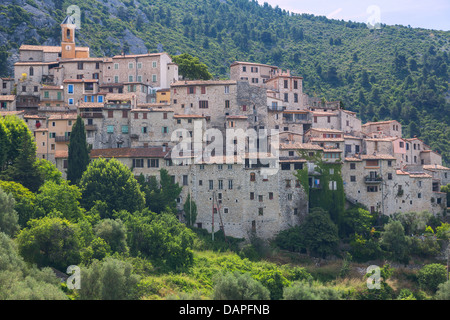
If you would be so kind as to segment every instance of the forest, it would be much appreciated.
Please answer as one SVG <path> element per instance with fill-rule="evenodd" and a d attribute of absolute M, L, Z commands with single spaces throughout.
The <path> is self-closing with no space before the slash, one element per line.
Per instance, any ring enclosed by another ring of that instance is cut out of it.
<path fill-rule="evenodd" d="M 71 5 L 79 5 L 81 26 L 77 33 L 77 45 L 90 46 L 91 56 L 110 56 L 122 53 L 139 53 L 165 51 L 174 57 L 186 53 L 198 58 L 207 65 L 214 78 L 229 78 L 229 65 L 236 60 L 271 64 L 287 69 L 304 78 L 304 90 L 308 95 L 328 101 L 341 101 L 344 108 L 357 112 L 359 117 L 365 122 L 377 120 L 394 119 L 403 124 L 405 138 L 417 136 L 443 156 L 444 165 L 450 165 L 450 119 L 449 66 L 450 32 L 429 30 L 398 25 L 392 26 L 382 24 L 380 29 L 369 29 L 365 23 L 329 19 L 308 14 L 297 14 L 253 0 L 142 0 L 108 1 L 14 0 L 0 5 L 0 14 L 3 22 L 0 30 L 0 76 L 12 76 L 12 64 L 20 44 L 40 44 L 60 45 L 60 23 L 67 14 L 66 9 Z"/>
<path fill-rule="evenodd" d="M 204 230 L 193 227 L 196 217 L 196 204 L 188 198 L 184 204 L 187 224 L 179 221 L 176 201 L 182 188 L 171 179 L 166 170 L 161 169 L 160 177 L 147 180 L 141 175 L 136 178 L 132 169 L 115 159 L 89 159 L 89 149 L 83 120 L 79 116 L 70 135 L 67 179 L 62 178 L 61 172 L 49 161 L 36 158 L 36 146 L 33 135 L 23 120 L 11 115 L 0 118 L 0 300 L 446 300 L 450 299 L 450 285 L 446 264 L 449 254 L 450 224 L 446 216 L 435 216 L 427 212 L 400 213 L 390 217 L 379 215 L 359 206 L 347 207 L 340 201 L 331 204 L 316 194 L 309 213 L 301 225 L 282 231 L 272 239 L 264 240 L 252 234 L 249 241 L 228 237 L 221 231 L 216 232 L 214 239 Z M 78 288 L 69 278 L 74 265 L 79 268 L 81 277 Z M 296 175 L 302 186 L 306 186 L 303 175 L 300 169 Z M 377 277 L 366 268 L 377 265 Z M 58 279 L 56 275 L 67 272 L 66 277 Z M 377 287 L 368 286 L 368 279 L 374 279 L 372 284 Z"/>

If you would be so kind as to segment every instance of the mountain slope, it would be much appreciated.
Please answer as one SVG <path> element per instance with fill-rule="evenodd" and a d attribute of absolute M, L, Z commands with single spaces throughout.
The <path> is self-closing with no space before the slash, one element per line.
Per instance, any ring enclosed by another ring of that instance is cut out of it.
<path fill-rule="evenodd" d="M 404 125 L 405 136 L 418 136 L 443 155 L 446 165 L 450 164 L 450 117 L 449 68 L 450 32 L 416 29 L 400 26 L 383 26 L 378 30 L 369 30 L 365 24 L 334 20 L 310 15 L 293 15 L 281 9 L 246 0 L 164 0 L 87 1 L 17 0 L 1 2 L 0 13 L 3 22 L 0 29 L 0 63 L 0 73 L 12 73 L 9 67 L 17 58 L 17 49 L 22 43 L 57 45 L 60 40 L 59 22 L 65 17 L 67 5 L 77 4 L 81 10 L 81 28 L 77 33 L 77 43 L 90 46 L 92 55 L 108 56 L 122 52 L 138 53 L 164 50 L 171 54 L 188 53 L 199 57 L 216 77 L 227 78 L 229 65 L 236 60 L 250 61 L 278 65 L 304 77 L 304 86 L 306 93 L 330 100 L 341 100 L 346 108 L 358 112 L 364 121 L 394 118 Z M 5 59 L 5 52 L 10 53 L 6 64 Z"/>

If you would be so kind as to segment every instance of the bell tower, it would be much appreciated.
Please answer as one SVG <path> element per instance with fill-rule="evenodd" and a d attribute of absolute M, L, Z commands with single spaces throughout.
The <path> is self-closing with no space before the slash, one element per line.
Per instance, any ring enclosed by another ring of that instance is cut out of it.
<path fill-rule="evenodd" d="M 64 20 L 61 25 L 62 32 L 61 51 L 61 59 L 72 59 L 76 57 L 75 42 L 75 33 L 76 27 L 74 18 L 68 15 Z"/>

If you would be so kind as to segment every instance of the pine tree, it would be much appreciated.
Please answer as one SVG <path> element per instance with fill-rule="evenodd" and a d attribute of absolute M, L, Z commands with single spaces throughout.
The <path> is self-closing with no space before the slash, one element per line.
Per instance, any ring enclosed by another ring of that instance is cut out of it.
<path fill-rule="evenodd" d="M 36 145 L 34 141 L 30 136 L 28 139 L 24 139 L 18 155 L 11 166 L 10 166 L 4 171 L 0 177 L 2 180 L 18 182 L 28 189 L 33 192 L 37 192 L 40 187 L 44 181 L 43 177 L 38 167 L 38 163 L 36 159 Z"/>
<path fill-rule="evenodd" d="M 86 133 L 84 123 L 79 115 L 75 124 L 72 129 L 69 145 L 68 152 L 68 160 L 67 179 L 73 184 L 77 184 L 80 180 L 90 161 L 89 154 L 89 149 L 88 145 L 86 141 Z"/>

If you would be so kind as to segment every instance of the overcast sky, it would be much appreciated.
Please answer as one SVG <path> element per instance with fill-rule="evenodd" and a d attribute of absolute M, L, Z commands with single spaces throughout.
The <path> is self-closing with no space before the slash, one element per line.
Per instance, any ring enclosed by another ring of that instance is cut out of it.
<path fill-rule="evenodd" d="M 331 19 L 345 20 L 346 21 L 351 20 L 357 22 L 365 22 L 378 20 L 387 25 L 394 25 L 396 24 L 420 28 L 433 29 L 450 31 L 450 0 L 340 0 L 336 1 L 324 0 L 257 0 L 262 5 L 265 1 L 274 7 L 277 5 L 281 8 L 298 13 L 308 13 L 316 15 L 326 16 Z"/>

